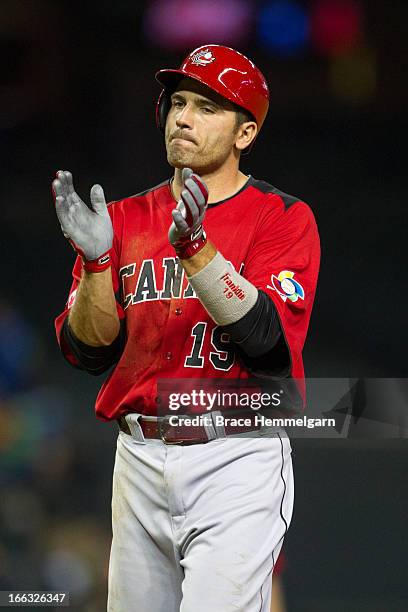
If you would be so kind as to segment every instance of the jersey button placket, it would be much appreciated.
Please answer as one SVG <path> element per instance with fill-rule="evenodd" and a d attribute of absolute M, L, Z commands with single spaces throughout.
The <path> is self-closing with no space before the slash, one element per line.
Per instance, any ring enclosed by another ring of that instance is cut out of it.
<path fill-rule="evenodd" d="M 162 360 L 161 369 L 163 373 L 168 372 L 174 372 L 179 366 L 179 354 L 184 348 L 175 343 L 175 339 L 179 337 L 182 332 L 180 326 L 185 326 L 184 317 L 179 316 L 183 313 L 182 301 L 177 299 L 172 299 L 170 304 L 169 313 L 162 344 Z"/>

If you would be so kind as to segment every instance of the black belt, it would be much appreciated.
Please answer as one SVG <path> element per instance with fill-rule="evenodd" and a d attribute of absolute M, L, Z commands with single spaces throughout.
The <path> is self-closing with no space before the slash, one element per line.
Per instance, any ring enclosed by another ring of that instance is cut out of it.
<path fill-rule="evenodd" d="M 216 431 L 218 429 L 214 426 L 211 412 L 204 413 L 184 415 L 166 415 L 153 420 L 147 419 L 142 416 L 137 420 L 146 439 L 160 439 L 167 444 L 194 444 L 207 442 L 220 436 L 215 435 L 211 437 L 211 430 Z M 218 411 L 213 415 L 222 415 L 223 419 L 223 431 L 226 436 L 249 432 L 258 431 L 261 429 L 262 425 L 258 414 L 252 410 L 231 410 L 229 411 Z M 132 435 L 124 415 L 117 419 L 120 430 L 129 435 Z M 187 419 L 193 419 L 197 418 L 201 421 L 200 424 L 186 424 L 182 422 Z M 240 424 L 232 423 L 225 417 L 236 419 L 240 419 Z M 177 420 L 177 424 L 172 424 L 170 418 Z"/>

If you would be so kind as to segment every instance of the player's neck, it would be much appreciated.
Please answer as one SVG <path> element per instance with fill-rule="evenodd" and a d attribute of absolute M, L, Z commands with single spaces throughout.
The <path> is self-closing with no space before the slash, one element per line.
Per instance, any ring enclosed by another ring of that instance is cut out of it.
<path fill-rule="evenodd" d="M 232 196 L 240 190 L 244 186 L 248 179 L 248 177 L 238 169 L 235 173 L 221 171 L 209 174 L 200 174 L 200 176 L 205 182 L 209 191 L 209 203 L 219 202 Z M 179 200 L 182 188 L 181 173 L 181 169 L 176 169 L 171 186 L 172 193 L 175 200 Z"/>

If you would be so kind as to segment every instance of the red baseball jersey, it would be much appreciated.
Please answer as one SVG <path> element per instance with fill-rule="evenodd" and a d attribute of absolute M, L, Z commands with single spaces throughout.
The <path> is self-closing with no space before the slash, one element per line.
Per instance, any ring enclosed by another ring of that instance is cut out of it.
<path fill-rule="evenodd" d="M 125 321 L 127 339 L 121 356 L 103 384 L 96 400 L 96 415 L 103 420 L 111 420 L 129 412 L 157 415 L 158 382 L 162 379 L 247 379 L 256 376 L 270 378 L 291 377 L 301 381 L 304 376 L 302 353 L 315 294 L 320 258 L 319 236 L 313 213 L 307 204 L 278 190 L 268 183 L 250 177 L 243 188 L 232 197 L 208 206 L 204 222 L 207 236 L 234 268 L 256 287 L 269 295 L 277 310 L 283 332 L 284 352 L 281 348 L 268 354 L 268 362 L 252 367 L 238 356 L 228 335 L 214 323 L 193 291 L 167 237 L 169 227 L 172 221 L 171 212 L 176 206 L 168 180 L 142 193 L 110 204 L 109 209 L 113 224 L 112 275 L 119 317 Z M 61 333 L 63 323 L 75 298 L 75 292 L 81 277 L 82 261 L 77 257 L 73 270 L 73 281 L 65 310 L 56 318 L 56 332 L 64 356 L 74 367 L 79 365 Z"/>

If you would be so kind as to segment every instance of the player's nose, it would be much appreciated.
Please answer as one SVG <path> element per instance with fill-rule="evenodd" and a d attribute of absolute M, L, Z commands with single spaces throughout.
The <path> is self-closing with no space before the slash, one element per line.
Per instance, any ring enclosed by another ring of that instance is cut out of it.
<path fill-rule="evenodd" d="M 190 105 L 186 104 L 180 111 L 176 116 L 176 124 L 178 128 L 186 127 L 191 128 L 193 125 L 193 111 Z"/>

